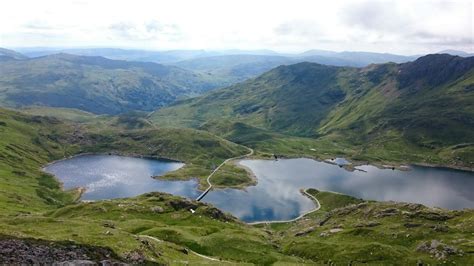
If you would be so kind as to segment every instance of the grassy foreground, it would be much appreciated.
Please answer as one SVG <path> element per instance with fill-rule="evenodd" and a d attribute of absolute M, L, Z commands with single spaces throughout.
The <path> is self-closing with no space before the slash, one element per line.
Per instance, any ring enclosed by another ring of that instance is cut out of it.
<path fill-rule="evenodd" d="M 209 205 L 161 193 L 150 193 L 132 198 L 92 202 L 76 202 L 78 191 L 64 191 L 54 178 L 41 172 L 40 167 L 48 162 L 82 152 L 104 152 L 172 158 L 184 161 L 189 165 L 180 172 L 168 174 L 166 178 L 187 177 L 197 174 L 199 168 L 206 177 L 212 167 L 227 158 L 247 153 L 245 148 L 203 131 L 159 128 L 148 126 L 126 129 L 132 120 L 104 119 L 78 123 L 67 122 L 49 117 L 30 116 L 2 109 L 0 113 L 0 245 L 10 244 L 4 241 L 22 240 L 32 247 L 38 242 L 62 246 L 68 249 L 87 248 L 91 261 L 98 261 L 103 250 L 115 261 L 138 263 L 174 265 L 230 264 L 283 265 L 310 265 L 333 262 L 337 264 L 360 263 L 385 264 L 443 263 L 470 264 L 474 261 L 474 214 L 473 210 L 451 211 L 428 208 L 420 205 L 384 202 L 367 202 L 344 195 L 308 190 L 323 205 L 320 210 L 292 223 L 253 226 L 247 225 Z M 248 182 L 246 171 L 228 163 L 213 178 L 213 182 L 226 185 L 237 180 Z M 264 151 L 257 156 L 269 156 Z M 189 209 L 197 210 L 193 215 Z"/>
<path fill-rule="evenodd" d="M 473 210 L 457 211 L 451 211 L 427 207 L 417 204 L 365 201 L 341 194 L 329 192 L 322 192 L 310 188 L 307 192 L 316 197 L 321 205 L 321 209 L 293 223 L 283 224 L 261 225 L 261 228 L 273 232 L 274 240 L 279 246 L 282 253 L 311 260 L 319 264 L 345 264 L 349 263 L 356 264 L 362 263 L 375 264 L 394 264 L 407 265 L 420 263 L 425 264 L 454 264 L 465 265 L 472 264 L 474 260 L 474 214 Z"/>

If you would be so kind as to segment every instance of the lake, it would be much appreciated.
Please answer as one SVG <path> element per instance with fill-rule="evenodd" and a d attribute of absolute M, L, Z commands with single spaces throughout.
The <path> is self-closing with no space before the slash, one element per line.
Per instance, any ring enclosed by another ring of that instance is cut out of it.
<path fill-rule="evenodd" d="M 300 193 L 300 188 L 313 188 L 338 192 L 361 198 L 385 201 L 389 200 L 418 203 L 452 209 L 474 208 L 474 173 L 447 169 L 411 166 L 411 171 L 383 169 L 368 165 L 358 166 L 358 170 L 351 172 L 332 164 L 301 158 L 299 159 L 281 159 L 277 161 L 265 160 L 243 160 L 238 162 L 253 171 L 258 180 L 258 184 L 242 190 L 230 189 L 211 190 L 202 200 L 230 213 L 246 222 L 284 220 L 292 219 L 314 208 L 314 203 Z M 197 189 L 197 180 L 181 181 L 164 181 L 151 178 L 181 168 L 183 163 L 109 155 L 84 155 L 57 162 L 45 167 L 45 171 L 55 175 L 64 185 L 65 189 L 77 187 L 87 187 L 82 199 L 92 200 L 129 197 L 153 191 L 161 191 L 194 199 L 201 193 Z"/>
<path fill-rule="evenodd" d="M 181 168 L 185 164 L 171 161 L 129 157 L 112 155 L 80 155 L 48 165 L 43 169 L 47 172 L 54 175 L 63 183 L 64 189 L 68 189 L 85 186 L 86 190 L 81 199 L 86 200 L 93 200 L 132 197 L 138 195 L 149 192 L 159 191 L 187 197 L 191 197 L 199 195 L 197 188 L 198 184 L 196 180 L 184 181 L 168 181 L 153 179 L 152 176 L 158 176 Z"/>
<path fill-rule="evenodd" d="M 474 173 L 447 169 L 411 166 L 409 171 L 382 169 L 370 165 L 358 166 L 359 171 L 350 172 L 338 166 L 309 159 L 282 159 L 277 161 L 263 160 L 244 160 L 239 163 L 251 169 L 258 179 L 258 184 L 245 190 L 228 189 L 212 191 L 202 200 L 211 203 L 221 209 L 229 212 L 247 222 L 281 220 L 286 220 L 294 218 L 314 208 L 313 202 L 307 197 L 301 194 L 300 188 L 315 188 L 321 190 L 333 191 L 365 199 L 384 201 L 391 200 L 405 202 L 419 203 L 429 206 L 453 209 L 474 208 Z"/>

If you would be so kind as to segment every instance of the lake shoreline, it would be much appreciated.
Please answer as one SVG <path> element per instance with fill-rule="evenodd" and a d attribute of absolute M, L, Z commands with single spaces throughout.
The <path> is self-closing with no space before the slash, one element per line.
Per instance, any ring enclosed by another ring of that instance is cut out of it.
<path fill-rule="evenodd" d="M 297 221 L 300 219 L 304 218 L 305 216 L 309 214 L 317 211 L 321 209 L 321 205 L 319 201 L 316 197 L 312 195 L 307 192 L 308 189 L 314 189 L 312 188 L 308 188 L 306 189 L 302 189 L 301 188 L 300 193 L 307 197 L 315 203 L 315 207 L 313 209 L 303 213 L 296 217 L 292 219 L 287 220 L 259 221 L 247 223 L 247 222 L 245 223 L 252 226 L 256 225 L 265 224 L 286 223 L 289 223 Z"/>
<path fill-rule="evenodd" d="M 76 158 L 84 156 L 114 156 L 153 160 L 164 162 L 175 163 L 182 163 L 184 168 L 185 162 L 177 160 L 164 157 L 160 157 L 145 155 L 146 156 L 131 153 L 131 154 L 119 152 L 108 152 L 102 153 L 88 152 L 80 153 L 54 160 L 45 164 L 38 169 L 44 173 L 53 177 L 55 181 L 57 181 L 62 191 L 67 192 L 75 193 L 77 194 L 76 198 L 74 202 L 80 202 L 82 197 L 87 190 L 87 188 L 83 186 L 74 187 L 66 189 L 62 180 L 57 176 L 53 174 L 46 171 L 47 167 L 57 163 Z M 150 178 L 155 179 L 152 175 Z M 188 179 L 192 180 L 193 178 Z"/>
<path fill-rule="evenodd" d="M 63 158 L 51 161 L 40 167 L 40 169 L 43 169 L 48 166 L 55 163 L 74 158 L 82 156 L 93 155 L 102 155 L 119 156 L 137 158 L 150 159 L 166 161 L 180 163 L 185 163 L 185 162 L 177 159 L 171 158 L 154 156 L 150 155 L 143 155 L 135 153 L 119 152 L 83 152 L 81 153 L 75 154 L 68 156 L 63 157 Z"/>
<path fill-rule="evenodd" d="M 404 171 L 409 171 L 411 166 L 418 166 L 434 168 L 439 168 L 451 170 L 457 170 L 469 172 L 474 172 L 474 167 L 461 166 L 449 164 L 435 164 L 419 162 L 404 162 L 382 161 L 367 161 L 353 160 L 349 157 L 339 156 L 313 156 L 303 155 L 299 156 L 287 155 L 280 155 L 279 159 L 297 159 L 299 158 L 312 159 L 319 162 L 323 162 L 335 165 L 339 165 L 327 160 L 334 158 L 343 158 L 351 162 L 351 166 L 350 164 L 342 167 L 349 171 L 358 170 L 354 167 L 366 165 L 371 165 L 376 167 L 380 169 L 388 169 Z M 270 160 L 275 160 L 268 157 L 262 156 L 253 156 L 253 159 Z"/>
<path fill-rule="evenodd" d="M 245 190 L 249 187 L 256 186 L 258 183 L 258 179 L 254 172 L 248 167 L 244 165 L 243 166 L 240 162 L 244 160 L 249 160 L 247 159 L 237 159 L 235 160 L 229 161 L 228 163 L 233 165 L 244 170 L 247 174 L 247 175 L 250 179 L 250 181 L 245 183 L 233 186 L 229 186 L 213 185 L 213 188 L 220 189 L 232 189 Z"/>

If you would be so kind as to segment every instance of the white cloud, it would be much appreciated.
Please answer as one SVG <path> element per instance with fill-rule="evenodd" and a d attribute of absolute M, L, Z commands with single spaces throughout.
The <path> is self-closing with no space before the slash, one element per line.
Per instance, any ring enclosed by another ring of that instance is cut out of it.
<path fill-rule="evenodd" d="M 0 19 L 0 46 L 10 47 L 25 46 L 105 46 L 156 49 L 270 49 L 282 51 L 301 51 L 309 49 L 360 50 L 411 54 L 432 52 L 444 49 L 460 49 L 473 51 L 473 4 L 471 0 L 448 1 L 393 1 L 389 0 L 369 1 L 348 0 L 344 1 L 284 0 L 238 1 L 202 0 L 198 1 L 184 0 L 163 1 L 141 0 L 128 1 L 120 0 L 78 0 L 74 1 L 58 0 L 4 0 L 2 4 L 3 13 Z"/>

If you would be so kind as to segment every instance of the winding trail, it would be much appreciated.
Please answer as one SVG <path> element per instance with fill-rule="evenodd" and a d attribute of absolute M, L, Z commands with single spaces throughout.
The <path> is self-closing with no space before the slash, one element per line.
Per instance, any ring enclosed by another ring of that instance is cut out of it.
<path fill-rule="evenodd" d="M 287 223 L 296 221 L 309 214 L 319 210 L 321 207 L 321 205 L 317 198 L 307 192 L 307 189 L 305 189 L 301 192 L 304 194 L 315 202 L 317 205 L 315 208 L 307 212 L 302 214 L 299 216 L 295 218 L 290 220 L 272 221 L 261 221 L 257 222 L 247 223 L 249 225 L 268 224 L 277 223 Z"/>
<path fill-rule="evenodd" d="M 254 150 L 252 148 L 242 145 L 241 145 L 249 150 L 249 153 L 244 155 L 239 156 L 230 158 L 227 159 L 211 172 L 211 174 L 205 179 L 208 184 L 208 188 L 196 198 L 196 201 L 201 201 L 213 187 L 212 183 L 210 182 L 210 178 L 224 165 L 230 161 L 234 160 L 241 159 L 248 157 L 254 154 Z M 309 214 L 319 210 L 321 207 L 321 205 L 317 198 L 308 193 L 306 188 L 301 192 L 314 201 L 317 205 L 314 209 L 302 214 L 295 218 L 290 220 L 274 221 L 261 221 L 257 222 L 247 223 L 249 225 L 267 224 L 276 223 L 287 223 L 296 221 Z M 148 119 L 154 113 L 152 112 L 147 115 L 146 120 L 153 128 L 157 128 L 155 124 Z M 211 260 L 217 260 L 197 253 L 193 251 L 190 251 L 197 255 Z M 157 241 L 162 241 L 158 239 L 150 236 L 143 235 L 146 237 L 151 238 Z"/>
<path fill-rule="evenodd" d="M 227 159 L 223 162 L 211 172 L 211 173 L 207 178 L 206 180 L 208 184 L 208 188 L 195 199 L 198 201 L 199 201 L 211 190 L 213 185 L 212 184 L 210 181 L 210 179 L 223 165 L 232 160 L 242 159 L 243 158 L 253 155 L 254 151 L 253 149 L 245 146 L 249 151 L 249 153 L 240 156 L 229 158 Z"/>
<path fill-rule="evenodd" d="M 215 258 L 210 257 L 196 252 L 187 248 L 191 253 L 197 256 L 208 260 L 221 262 L 230 263 L 230 262 L 225 261 Z M 155 241 L 159 243 L 164 242 L 164 241 L 155 237 L 147 235 L 140 235 L 137 237 L 147 238 Z"/>
<path fill-rule="evenodd" d="M 321 207 L 321 205 L 317 198 L 307 192 L 307 189 L 305 189 L 301 192 L 308 197 L 316 203 L 316 207 L 313 209 L 309 211 L 302 214 L 295 218 L 290 220 L 272 221 L 261 221 L 257 222 L 247 223 L 249 225 L 267 224 L 276 223 L 287 223 L 296 221 L 309 214 L 319 210 Z M 234 160 L 240 159 L 253 155 L 254 151 L 253 149 L 245 146 L 249 151 L 249 153 L 244 155 L 226 159 L 225 161 L 221 163 L 218 167 L 213 170 L 206 180 L 208 184 L 208 188 L 195 199 L 198 201 L 202 200 L 212 188 L 213 186 L 211 182 L 210 183 L 210 178 L 224 165 L 228 162 Z"/>

